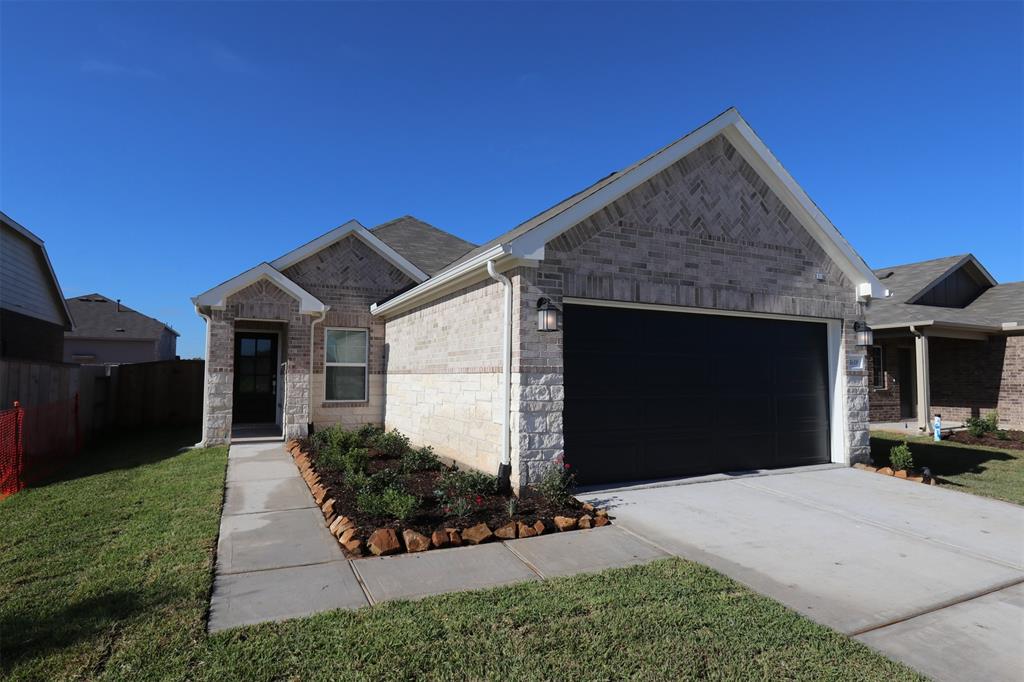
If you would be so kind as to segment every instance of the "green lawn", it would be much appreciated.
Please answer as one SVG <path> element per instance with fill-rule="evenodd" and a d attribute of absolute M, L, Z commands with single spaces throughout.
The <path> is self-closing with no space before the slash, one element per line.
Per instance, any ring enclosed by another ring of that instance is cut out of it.
<path fill-rule="evenodd" d="M 911 436 L 906 439 L 911 448 L 915 466 L 927 467 L 949 487 L 1018 504 L 1024 504 L 1024 451 L 1003 449 L 961 444 L 945 441 L 936 444 L 929 436 Z M 876 431 L 871 433 L 871 457 L 877 465 L 884 466 L 888 464 L 888 454 L 891 448 L 904 440 L 904 435 Z"/>
<path fill-rule="evenodd" d="M 205 624 L 226 457 L 224 448 L 177 453 L 177 448 L 193 438 L 165 436 L 131 440 L 86 453 L 79 468 L 47 486 L 26 490 L 0 504 L 0 676 L 22 679 L 304 679 L 682 679 L 919 679 L 914 673 L 847 638 L 811 622 L 707 568 L 677 559 L 599 574 L 321 615 L 285 623 L 245 628 L 207 637 Z"/>

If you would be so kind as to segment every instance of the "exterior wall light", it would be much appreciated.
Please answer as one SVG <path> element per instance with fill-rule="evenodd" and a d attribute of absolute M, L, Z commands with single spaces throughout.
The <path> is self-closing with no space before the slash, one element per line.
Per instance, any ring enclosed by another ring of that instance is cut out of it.
<path fill-rule="evenodd" d="M 865 322 L 857 321 L 854 324 L 854 330 L 856 333 L 856 346 L 869 346 L 873 345 L 873 331 Z"/>
<path fill-rule="evenodd" d="M 543 332 L 551 332 L 558 331 L 558 310 L 549 298 L 544 297 L 540 297 L 537 302 L 538 318 L 538 331 Z"/>

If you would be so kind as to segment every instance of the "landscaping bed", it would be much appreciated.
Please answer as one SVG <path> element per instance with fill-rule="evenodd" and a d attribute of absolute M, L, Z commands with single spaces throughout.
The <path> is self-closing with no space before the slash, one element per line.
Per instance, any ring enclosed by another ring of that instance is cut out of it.
<path fill-rule="evenodd" d="M 290 442 L 289 448 L 326 519 L 329 528 L 348 553 L 382 555 L 448 547 L 608 525 L 610 520 L 606 512 L 578 502 L 569 492 L 574 480 L 567 463 L 555 462 L 529 494 L 520 497 L 500 491 L 496 477 L 479 472 L 461 470 L 443 463 L 429 447 L 413 448 L 402 434 L 369 426 L 352 432 L 334 426 L 303 440 Z"/>
<path fill-rule="evenodd" d="M 981 435 L 975 435 L 967 430 L 955 432 L 943 439 L 948 441 L 968 445 L 979 445 L 1003 449 L 1024 450 L 1024 431 L 1011 430 L 987 432 Z"/>

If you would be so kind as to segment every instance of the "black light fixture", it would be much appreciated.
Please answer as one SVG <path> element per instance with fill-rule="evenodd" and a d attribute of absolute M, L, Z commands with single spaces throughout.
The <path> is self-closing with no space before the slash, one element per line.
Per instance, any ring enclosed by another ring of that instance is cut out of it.
<path fill-rule="evenodd" d="M 558 330 L 558 310 L 549 298 L 542 297 L 537 300 L 538 318 L 538 331 L 543 332 L 553 332 Z"/>
<path fill-rule="evenodd" d="M 871 346 L 873 343 L 873 331 L 865 322 L 859 321 L 854 322 L 854 330 L 856 333 L 856 346 Z"/>

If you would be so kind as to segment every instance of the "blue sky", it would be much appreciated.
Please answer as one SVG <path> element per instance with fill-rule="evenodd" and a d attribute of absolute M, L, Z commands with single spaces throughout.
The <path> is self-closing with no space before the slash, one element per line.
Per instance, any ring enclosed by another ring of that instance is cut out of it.
<path fill-rule="evenodd" d="M 0 208 L 43 237 L 67 296 L 98 291 L 170 323 L 182 333 L 178 352 L 185 358 L 202 352 L 203 327 L 188 298 L 355 217 L 367 226 L 410 213 L 473 241 L 483 241 L 736 105 L 774 153 L 872 266 L 880 266 L 973 251 L 1000 281 L 1024 280 L 1022 9 L 1021 3 L 672 4 L 36 3 L 3 2 L 0 13 Z"/>

